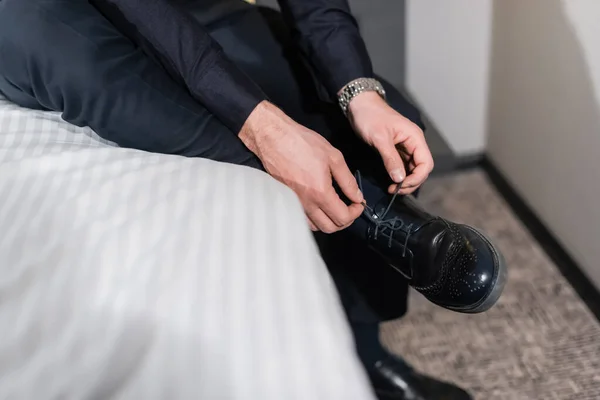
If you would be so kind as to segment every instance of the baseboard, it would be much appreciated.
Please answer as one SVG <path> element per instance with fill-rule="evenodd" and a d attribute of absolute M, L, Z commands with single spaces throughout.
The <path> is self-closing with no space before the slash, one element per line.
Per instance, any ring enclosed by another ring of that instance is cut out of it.
<path fill-rule="evenodd" d="M 491 182 L 503 197 L 517 217 L 522 221 L 525 226 L 555 264 L 561 273 L 574 289 L 596 318 L 600 321 L 600 292 L 552 233 L 545 226 L 535 213 L 524 201 L 494 164 L 488 157 L 483 156 L 478 165 L 485 171 Z"/>
<path fill-rule="evenodd" d="M 467 170 L 472 169 L 477 167 L 481 167 L 483 161 L 485 157 L 485 153 L 473 153 L 475 154 L 470 154 L 457 156 L 456 161 L 456 166 L 457 170 Z"/>
<path fill-rule="evenodd" d="M 434 158 L 435 163 L 436 161 L 435 167 L 432 173 L 432 176 L 437 176 L 444 175 L 450 173 L 454 173 L 458 171 L 463 171 L 481 167 L 483 159 L 485 157 L 483 153 L 474 153 L 476 154 L 460 155 L 453 155 L 451 163 L 448 163 L 448 166 L 444 165 L 442 168 L 438 168 L 438 161 Z"/>

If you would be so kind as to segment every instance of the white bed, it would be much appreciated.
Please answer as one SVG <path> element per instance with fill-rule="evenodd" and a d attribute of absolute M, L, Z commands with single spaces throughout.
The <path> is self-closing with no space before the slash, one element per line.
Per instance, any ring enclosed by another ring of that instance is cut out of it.
<path fill-rule="evenodd" d="M 351 337 L 335 290 L 307 228 L 300 205 L 292 192 L 266 175 L 247 168 L 198 159 L 152 154 L 118 147 L 97 137 L 91 130 L 66 124 L 57 113 L 24 110 L 0 98 L 0 393 L 0 399 L 135 399 L 330 400 L 373 399 L 370 388 L 354 353 Z"/>

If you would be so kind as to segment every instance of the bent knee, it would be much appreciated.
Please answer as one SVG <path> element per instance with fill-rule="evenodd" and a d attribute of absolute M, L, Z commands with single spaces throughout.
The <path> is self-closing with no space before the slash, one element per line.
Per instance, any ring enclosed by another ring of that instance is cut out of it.
<path fill-rule="evenodd" d="M 93 54 L 93 45 L 88 43 L 83 47 L 75 45 L 83 40 L 63 22 L 75 8 L 80 7 L 79 3 L 61 1 L 1 0 L 0 5 L 0 60 L 0 91 L 9 99 L 20 105 L 32 108 L 56 109 L 56 105 L 45 96 L 48 87 L 62 81 L 63 76 L 73 79 L 73 71 L 85 69 L 77 68 L 86 57 Z"/>

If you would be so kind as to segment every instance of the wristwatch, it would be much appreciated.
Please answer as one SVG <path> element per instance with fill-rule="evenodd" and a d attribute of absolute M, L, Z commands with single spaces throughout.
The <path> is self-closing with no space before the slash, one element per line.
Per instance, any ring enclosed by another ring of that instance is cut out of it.
<path fill-rule="evenodd" d="M 350 82 L 343 87 L 338 96 L 338 102 L 344 114 L 347 115 L 350 101 L 359 94 L 368 91 L 376 91 L 385 101 L 386 97 L 386 93 L 382 85 L 378 80 L 371 78 L 359 78 Z"/>

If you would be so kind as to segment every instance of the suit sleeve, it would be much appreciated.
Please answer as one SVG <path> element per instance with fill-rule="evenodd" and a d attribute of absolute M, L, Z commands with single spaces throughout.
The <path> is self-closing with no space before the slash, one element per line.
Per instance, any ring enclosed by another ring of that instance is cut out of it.
<path fill-rule="evenodd" d="M 362 77 L 373 77 L 373 70 L 371 61 L 364 42 L 360 35 L 357 22 L 351 13 L 347 0 L 278 0 L 286 22 L 292 27 L 295 40 L 317 74 L 318 79 L 325 85 L 328 95 L 335 99 L 339 90 L 350 81 Z"/>
<path fill-rule="evenodd" d="M 192 95 L 234 132 L 238 133 L 249 115 L 259 102 L 267 98 L 259 86 L 240 70 L 226 57 L 221 48 L 195 19 L 178 8 L 176 4 L 166 0 L 91 0 L 91 3 L 113 22 L 118 29 L 127 31 L 133 40 L 144 40 L 157 52 L 163 65 L 170 73 L 183 81 Z"/>

